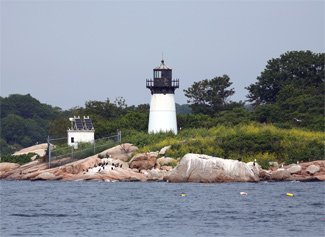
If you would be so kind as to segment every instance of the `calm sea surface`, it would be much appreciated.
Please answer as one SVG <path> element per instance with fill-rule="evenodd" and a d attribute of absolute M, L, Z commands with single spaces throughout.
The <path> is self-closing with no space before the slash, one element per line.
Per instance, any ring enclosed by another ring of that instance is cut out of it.
<path fill-rule="evenodd" d="M 158 182 L 83 182 L 39 181 L 35 182 L 25 181 L 10 181 L 0 180 L 1 211 L 0 230 L 0 237 L 11 236 L 273 236 L 325 236 L 325 182 L 277 182 L 209 184 L 184 183 L 180 184 Z M 293 193 L 295 197 L 288 197 L 285 193 Z M 238 194 L 246 191 L 246 196 Z"/>

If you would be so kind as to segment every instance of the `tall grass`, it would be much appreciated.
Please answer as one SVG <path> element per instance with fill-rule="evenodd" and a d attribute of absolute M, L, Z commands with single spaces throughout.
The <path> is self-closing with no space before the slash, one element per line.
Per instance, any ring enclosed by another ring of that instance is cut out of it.
<path fill-rule="evenodd" d="M 298 161 L 308 161 L 324 159 L 324 152 L 325 138 L 323 132 L 308 131 L 304 129 L 295 128 L 289 129 L 280 128 L 269 124 L 253 123 L 247 124 L 239 124 L 235 126 L 218 125 L 210 128 L 200 128 L 186 129 L 176 136 L 171 133 L 163 134 L 165 133 L 154 134 L 138 133 L 127 139 L 132 143 L 140 148 L 138 152 L 157 151 L 163 147 L 171 144 L 171 148 L 167 150 L 166 156 L 174 158 L 182 157 L 188 153 L 198 153 L 230 159 L 241 159 L 246 162 L 256 160 L 260 163 L 267 165 L 269 161 L 276 161 L 280 163 L 294 163 Z"/>

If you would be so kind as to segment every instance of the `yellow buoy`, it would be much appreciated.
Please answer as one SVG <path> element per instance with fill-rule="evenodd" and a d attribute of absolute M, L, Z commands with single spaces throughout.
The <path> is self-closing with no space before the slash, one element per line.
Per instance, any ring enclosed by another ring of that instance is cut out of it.
<path fill-rule="evenodd" d="M 185 194 L 181 194 L 181 196 L 187 196 Z"/>
<path fill-rule="evenodd" d="M 287 196 L 289 196 L 293 197 L 294 195 L 290 193 L 287 193 Z"/>

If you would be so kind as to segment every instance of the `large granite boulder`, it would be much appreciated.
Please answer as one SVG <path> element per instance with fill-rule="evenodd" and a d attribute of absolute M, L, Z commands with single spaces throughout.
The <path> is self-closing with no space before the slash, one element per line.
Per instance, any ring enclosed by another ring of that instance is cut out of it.
<path fill-rule="evenodd" d="M 138 147 L 137 147 L 132 144 L 128 143 L 125 143 L 106 150 L 100 153 L 99 154 L 105 158 L 111 158 L 118 159 L 123 161 L 127 161 L 129 157 L 131 157 L 133 153 L 134 152 L 138 150 Z"/>
<path fill-rule="evenodd" d="M 277 180 L 277 181 L 289 179 L 291 176 L 290 172 L 286 169 L 279 169 L 277 170 L 270 175 L 271 180 Z"/>
<path fill-rule="evenodd" d="M 141 153 L 143 154 L 138 154 L 136 155 L 130 160 L 129 165 L 130 168 L 133 169 L 135 168 L 141 170 L 147 170 L 151 169 L 155 167 L 158 155 L 158 153 Z"/>
<path fill-rule="evenodd" d="M 306 170 L 306 172 L 312 175 L 313 175 L 320 171 L 320 167 L 315 165 L 310 165 Z"/>
<path fill-rule="evenodd" d="M 206 183 L 221 182 L 259 182 L 259 176 L 257 175 L 259 168 L 257 163 L 256 165 L 256 169 L 249 166 L 246 163 L 235 160 L 224 159 L 210 156 L 198 154 L 186 154 L 182 159 L 180 163 L 175 167 L 171 173 L 168 178 L 169 182 L 202 182 Z"/>
<path fill-rule="evenodd" d="M 288 171 L 291 173 L 289 174 L 297 174 L 301 172 L 302 168 L 300 165 L 294 165 L 289 168 L 288 167 Z"/>
<path fill-rule="evenodd" d="M 34 178 L 30 179 L 33 180 L 57 180 L 62 178 L 63 177 L 62 175 L 58 176 L 57 176 L 52 173 L 48 172 L 44 172 L 38 175 Z"/>

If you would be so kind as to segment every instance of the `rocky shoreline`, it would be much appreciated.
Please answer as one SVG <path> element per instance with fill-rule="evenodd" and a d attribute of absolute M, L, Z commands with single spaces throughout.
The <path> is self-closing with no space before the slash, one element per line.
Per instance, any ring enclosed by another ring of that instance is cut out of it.
<path fill-rule="evenodd" d="M 131 144 L 123 144 L 87 158 L 69 162 L 69 158 L 65 158 L 68 163 L 61 165 L 63 160 L 51 163 L 53 168 L 49 168 L 49 164 L 35 160 L 21 166 L 15 163 L 0 163 L 0 178 L 8 180 L 32 180 L 30 181 L 42 180 L 83 181 L 93 180 L 100 181 L 122 181 L 122 182 L 135 181 L 199 182 L 206 183 L 241 182 L 280 181 L 300 181 L 304 182 L 325 180 L 325 160 L 321 160 L 297 164 L 293 164 L 279 168 L 275 167 L 268 170 L 263 170 L 257 163 L 253 162 L 246 163 L 241 161 L 224 159 L 200 154 L 186 154 L 181 160 L 177 166 L 173 167 L 168 165 L 174 159 L 162 157 L 163 158 L 157 158 L 163 155 L 167 148 L 163 148 L 160 152 L 151 152 L 135 155 L 128 163 L 127 160 L 137 148 Z M 24 152 L 32 152 L 33 148 L 27 150 Z M 40 150 L 39 146 L 34 148 Z"/>

